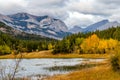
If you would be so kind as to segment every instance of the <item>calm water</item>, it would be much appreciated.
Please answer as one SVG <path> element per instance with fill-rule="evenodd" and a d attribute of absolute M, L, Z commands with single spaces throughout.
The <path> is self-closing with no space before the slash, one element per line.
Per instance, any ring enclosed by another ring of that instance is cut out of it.
<path fill-rule="evenodd" d="M 50 71 L 47 69 L 45 69 L 50 67 L 57 66 L 73 66 L 79 64 L 80 64 L 84 61 L 88 61 L 99 62 L 105 60 L 103 59 L 88 59 L 80 58 L 64 59 L 50 59 L 46 58 L 48 59 L 24 59 L 20 62 L 20 66 L 18 72 L 16 76 L 21 77 L 37 75 L 49 75 L 49 76 L 57 74 L 62 74 L 70 72 L 68 71 Z M 7 68 L 6 71 L 6 72 L 10 73 L 8 72 L 12 71 L 12 69 L 15 63 L 15 59 L 1 59 L 0 61 L 0 65 L 2 65 L 2 66 Z"/>

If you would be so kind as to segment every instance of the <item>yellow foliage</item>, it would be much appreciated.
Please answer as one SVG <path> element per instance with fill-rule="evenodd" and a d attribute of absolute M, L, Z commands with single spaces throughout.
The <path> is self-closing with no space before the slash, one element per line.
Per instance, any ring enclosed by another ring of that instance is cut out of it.
<path fill-rule="evenodd" d="M 93 35 L 85 39 L 81 45 L 82 46 L 80 46 L 83 51 L 83 52 L 88 53 L 106 53 L 106 51 L 113 50 L 117 47 L 118 43 L 118 41 L 113 39 L 106 40 L 104 39 L 99 39 L 96 34 L 93 34 Z"/>
<path fill-rule="evenodd" d="M 111 39 L 109 40 L 108 41 L 108 47 L 111 49 L 113 49 L 117 46 L 118 42 L 117 40 Z"/>
<path fill-rule="evenodd" d="M 110 40 L 100 40 L 99 43 L 98 49 L 113 49 L 117 46 L 118 42 L 119 41 L 112 39 L 108 39 Z"/>
<path fill-rule="evenodd" d="M 107 49 L 108 47 L 108 40 L 100 40 L 99 43 L 98 47 L 99 51 L 101 49 Z"/>
<path fill-rule="evenodd" d="M 48 48 L 50 51 L 53 47 L 51 43 L 48 44 Z"/>
<path fill-rule="evenodd" d="M 96 34 L 93 34 L 93 35 L 84 40 L 82 44 L 81 43 L 81 47 L 83 50 L 87 50 L 96 49 L 99 43 L 99 39 Z"/>

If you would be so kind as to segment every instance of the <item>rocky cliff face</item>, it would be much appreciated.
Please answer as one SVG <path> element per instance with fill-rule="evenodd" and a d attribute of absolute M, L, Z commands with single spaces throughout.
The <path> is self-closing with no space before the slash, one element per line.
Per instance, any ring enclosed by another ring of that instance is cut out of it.
<path fill-rule="evenodd" d="M 61 39 L 68 34 L 67 30 L 68 31 L 67 27 L 64 22 L 60 21 L 62 20 L 57 19 L 47 16 L 37 16 L 26 13 L 18 13 L 16 14 L 10 15 L 4 16 L 6 15 L 0 15 L 0 21 L 5 23 L 10 26 L 18 30 L 23 31 L 27 33 L 40 35 L 48 37 L 57 39 Z"/>

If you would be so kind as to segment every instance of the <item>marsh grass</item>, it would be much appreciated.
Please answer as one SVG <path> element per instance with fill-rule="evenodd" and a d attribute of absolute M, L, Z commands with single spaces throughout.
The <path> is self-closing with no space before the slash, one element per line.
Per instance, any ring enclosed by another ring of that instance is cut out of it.
<path fill-rule="evenodd" d="M 61 75 L 55 75 L 51 77 L 49 77 L 43 80 L 120 80 L 120 74 L 115 72 L 111 69 L 110 64 L 106 63 L 108 64 L 100 65 L 98 66 L 85 69 L 75 71 L 67 74 Z"/>
<path fill-rule="evenodd" d="M 86 64 L 82 63 L 84 64 L 73 65 L 69 66 L 55 66 L 47 68 L 44 69 L 48 69 L 50 71 L 70 71 L 79 70 L 92 67 L 99 65 L 102 65 L 100 64 L 88 64 L 84 63 Z"/>

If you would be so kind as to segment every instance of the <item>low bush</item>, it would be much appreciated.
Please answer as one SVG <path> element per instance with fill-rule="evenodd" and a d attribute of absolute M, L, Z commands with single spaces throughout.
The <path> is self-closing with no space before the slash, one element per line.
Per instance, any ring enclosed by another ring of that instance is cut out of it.
<path fill-rule="evenodd" d="M 11 50 L 9 46 L 5 45 L 0 45 L 0 55 L 10 54 L 11 52 Z"/>
<path fill-rule="evenodd" d="M 111 61 L 112 69 L 115 71 L 120 71 L 120 54 L 116 54 L 115 56 L 111 57 Z"/>

